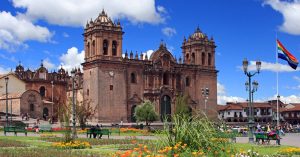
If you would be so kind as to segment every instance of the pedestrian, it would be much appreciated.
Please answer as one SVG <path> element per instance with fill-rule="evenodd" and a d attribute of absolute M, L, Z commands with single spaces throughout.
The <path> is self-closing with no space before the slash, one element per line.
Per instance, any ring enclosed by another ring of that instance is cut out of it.
<path fill-rule="evenodd" d="M 276 129 L 276 142 L 278 145 L 282 145 L 280 143 L 280 138 L 281 140 L 280 135 L 280 130 L 281 130 L 280 126 L 277 126 Z"/>

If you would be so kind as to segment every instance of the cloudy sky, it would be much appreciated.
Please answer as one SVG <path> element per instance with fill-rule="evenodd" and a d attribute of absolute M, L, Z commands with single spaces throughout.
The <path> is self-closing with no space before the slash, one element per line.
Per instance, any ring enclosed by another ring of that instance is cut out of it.
<path fill-rule="evenodd" d="M 95 19 L 103 8 L 113 20 L 120 19 L 125 33 L 123 40 L 123 50 L 151 53 L 158 48 L 160 41 L 164 40 L 168 48 L 178 59 L 181 55 L 181 46 L 184 36 L 188 36 L 193 33 L 198 25 L 209 37 L 213 36 L 217 45 L 216 54 L 216 66 L 219 71 L 218 76 L 218 103 L 223 104 L 227 101 L 246 101 L 247 93 L 244 86 L 246 78 L 241 68 L 242 60 L 246 57 L 251 63 L 250 69 L 255 70 L 255 60 L 262 61 L 262 72 L 253 78 L 259 82 L 259 88 L 255 95 L 255 100 L 262 101 L 274 98 L 276 93 L 276 72 L 279 71 L 279 93 L 284 102 L 300 102 L 300 78 L 299 71 L 292 70 L 284 61 L 279 61 L 279 65 L 275 64 L 275 56 L 276 46 L 275 41 L 276 35 L 291 53 L 300 61 L 300 0 L 205 0 L 181 0 L 177 1 L 163 0 L 158 1 L 152 0 L 0 0 L 0 74 L 6 73 L 15 67 L 20 62 L 27 69 L 36 69 L 40 64 L 42 59 L 44 64 L 50 71 L 55 70 L 62 65 L 67 69 L 74 67 L 79 67 L 83 60 L 84 55 L 82 34 L 85 23 L 91 19 Z"/>

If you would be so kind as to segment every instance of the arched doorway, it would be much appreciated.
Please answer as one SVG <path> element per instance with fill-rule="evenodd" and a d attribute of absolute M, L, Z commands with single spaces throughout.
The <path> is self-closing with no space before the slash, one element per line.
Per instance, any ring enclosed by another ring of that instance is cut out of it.
<path fill-rule="evenodd" d="M 137 105 L 133 105 L 131 108 L 131 122 L 136 122 L 136 119 L 134 115 L 136 106 Z"/>
<path fill-rule="evenodd" d="M 160 113 L 161 121 L 162 121 L 166 118 L 167 118 L 169 122 L 171 119 L 171 98 L 167 95 L 165 95 L 161 97 L 160 104 Z"/>
<path fill-rule="evenodd" d="M 43 108 L 43 116 L 49 116 L 49 111 L 47 107 Z"/>

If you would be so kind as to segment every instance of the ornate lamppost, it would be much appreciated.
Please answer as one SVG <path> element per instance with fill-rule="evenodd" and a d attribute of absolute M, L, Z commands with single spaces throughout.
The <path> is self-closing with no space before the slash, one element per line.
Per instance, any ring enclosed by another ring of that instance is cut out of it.
<path fill-rule="evenodd" d="M 6 126 L 8 126 L 8 85 L 9 77 L 5 77 L 6 89 Z"/>
<path fill-rule="evenodd" d="M 207 114 L 207 104 L 209 93 L 209 88 L 202 88 L 202 95 L 204 98 L 205 106 L 204 107 L 206 116 Z"/>
<path fill-rule="evenodd" d="M 51 95 L 52 99 L 52 107 L 51 111 L 52 115 L 52 120 L 54 116 L 54 110 L 53 112 L 54 108 L 53 110 L 54 106 L 53 97 L 53 93 L 54 84 L 53 83 L 55 82 L 51 81 L 51 85 L 52 89 L 51 93 L 52 93 Z M 53 123 L 53 122 L 52 121 L 52 123 Z"/>
<path fill-rule="evenodd" d="M 74 92 L 75 88 L 75 70 L 73 70 L 71 71 L 72 83 L 72 125 L 73 123 L 72 128 L 72 137 L 73 139 L 77 138 L 76 131 L 76 113 L 75 98 L 75 90 Z"/>
<path fill-rule="evenodd" d="M 257 82 L 253 84 L 253 88 L 252 90 L 251 83 L 251 77 L 252 77 L 257 74 L 259 74 L 261 67 L 261 63 L 260 61 L 256 61 L 256 72 L 252 73 L 249 71 L 248 70 L 248 63 L 247 59 L 244 59 L 243 62 L 243 70 L 245 74 L 248 78 L 248 83 L 245 84 L 248 85 L 247 91 L 249 91 L 249 99 L 248 104 L 249 112 L 248 110 L 249 115 L 248 120 L 248 127 L 249 143 L 254 143 L 254 139 L 253 135 L 254 129 L 254 124 L 253 109 L 252 94 L 257 90 L 258 84 Z M 255 88 L 257 89 L 254 89 Z"/>

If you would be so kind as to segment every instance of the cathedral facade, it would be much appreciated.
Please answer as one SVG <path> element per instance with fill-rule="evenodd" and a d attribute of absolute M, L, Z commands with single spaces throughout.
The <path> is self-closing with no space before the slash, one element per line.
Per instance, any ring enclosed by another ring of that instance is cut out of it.
<path fill-rule="evenodd" d="M 30 69 L 25 70 L 23 66 L 20 64 L 17 66 L 13 74 L 15 76 L 25 84 L 25 90 L 20 90 L 14 91 L 19 93 L 20 97 L 19 113 L 16 114 L 23 115 L 27 114 L 33 118 L 41 118 L 45 116 L 49 118 L 53 116 L 56 119 L 58 116 L 58 111 L 61 105 L 65 105 L 67 102 L 67 95 L 68 87 L 67 89 L 69 83 L 70 77 L 66 71 L 62 67 L 56 72 L 48 72 L 48 69 L 44 67 L 43 63 L 41 63 L 40 67 L 32 72 Z M 12 81 L 9 86 L 14 86 Z M 13 90 L 9 92 L 14 92 Z"/>
<path fill-rule="evenodd" d="M 172 115 L 176 108 L 175 103 L 176 97 L 180 94 L 186 94 L 188 97 L 188 105 L 191 112 L 200 111 L 204 111 L 211 117 L 217 117 L 217 71 L 215 67 L 215 43 L 213 39 L 206 36 L 198 27 L 193 34 L 186 39 L 184 38 L 182 45 L 182 58 L 177 59 L 169 52 L 164 43 L 161 43 L 151 56 L 129 52 L 125 52 L 125 56 L 122 57 L 123 52 L 122 48 L 123 32 L 120 22 L 114 23 L 107 15 L 103 10 L 96 19 L 87 23 L 84 32 L 85 62 L 82 64 L 84 73 L 83 78 L 83 99 L 90 100 L 96 112 L 93 120 L 103 122 L 135 122 L 133 115 L 135 107 L 139 105 L 146 100 L 152 101 L 155 105 L 156 112 L 162 117 L 165 115 Z M 203 89 L 209 89 L 209 96 L 203 96 Z"/>

